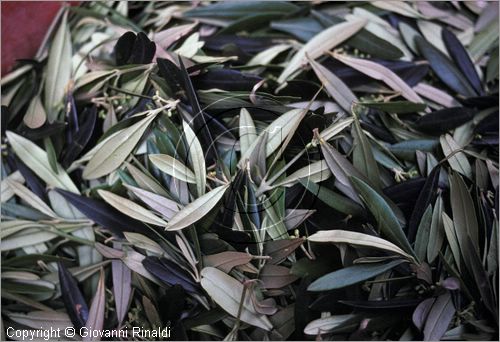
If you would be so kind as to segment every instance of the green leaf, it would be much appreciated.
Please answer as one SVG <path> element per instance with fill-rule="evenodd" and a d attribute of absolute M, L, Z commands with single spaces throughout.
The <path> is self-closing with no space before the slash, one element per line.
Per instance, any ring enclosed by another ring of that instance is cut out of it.
<path fill-rule="evenodd" d="M 326 163 L 336 180 L 336 187 L 347 196 L 354 201 L 360 203 L 359 197 L 357 193 L 353 188 L 348 176 L 351 175 L 364 179 L 364 175 L 359 172 L 347 159 L 332 146 L 328 142 L 320 140 L 320 147 Z"/>
<path fill-rule="evenodd" d="M 54 36 L 52 43 L 49 50 L 49 54 L 47 64 L 47 69 L 44 94 L 45 106 L 47 109 L 47 118 L 50 124 L 57 119 L 59 111 L 58 112 L 57 107 L 62 104 L 63 99 L 72 74 L 72 48 L 71 37 L 67 22 L 68 12 L 66 11 L 63 16 L 58 29 Z"/>
<path fill-rule="evenodd" d="M 366 20 L 357 20 L 353 21 L 348 21 L 334 25 L 322 31 L 309 40 L 294 56 L 287 64 L 285 68 L 280 75 L 277 81 L 279 83 L 285 82 L 305 61 L 307 56 L 313 60 L 320 56 L 325 52 L 333 48 L 352 36 L 362 28 L 366 24 Z"/>
<path fill-rule="evenodd" d="M 455 173 L 451 173 L 449 176 L 450 190 L 450 199 L 453 216 L 453 220 L 455 227 L 456 235 L 461 249 L 464 250 L 465 241 L 469 236 L 477 253 L 479 250 L 479 228 L 474 203 L 467 187 L 461 176 Z"/>
<path fill-rule="evenodd" d="M 240 150 L 243 156 L 257 138 L 255 126 L 251 116 L 249 112 L 245 108 L 241 108 L 240 112 L 239 123 Z"/>
<path fill-rule="evenodd" d="M 12 132 L 8 131 L 7 130 L 6 135 L 11 146 L 18 157 L 37 175 L 50 186 L 56 187 L 75 193 L 79 193 L 78 189 L 68 175 L 58 163 L 57 166 L 57 173 L 53 171 L 53 170 L 49 164 L 47 153 L 35 144 L 29 140 Z"/>
<path fill-rule="evenodd" d="M 429 242 L 427 248 L 427 259 L 429 263 L 432 263 L 438 255 L 444 240 L 444 231 L 442 215 L 443 210 L 443 200 L 441 196 L 438 196 L 432 214 L 431 222 L 431 226 L 429 234 Z"/>
<path fill-rule="evenodd" d="M 190 161 L 193 168 L 196 180 L 197 190 L 198 196 L 202 196 L 205 192 L 206 184 L 206 169 L 204 156 L 202 148 L 200 143 L 195 134 L 189 125 L 183 120 L 184 135 L 186 142 Z"/>
<path fill-rule="evenodd" d="M 162 256 L 165 252 L 158 243 L 143 235 L 138 233 L 128 232 L 124 232 L 124 235 L 128 242 L 129 242 L 134 246 L 148 251 Z"/>
<path fill-rule="evenodd" d="M 168 220 L 172 218 L 179 210 L 179 204 L 176 202 L 170 199 L 152 192 L 139 188 L 125 184 L 125 187 L 131 191 L 141 200 Z"/>
<path fill-rule="evenodd" d="M 47 152 L 47 153 L 49 164 L 54 172 L 57 174 L 58 172 L 57 162 L 57 158 L 55 150 L 52 141 L 50 137 L 47 137 L 43 139 L 44 145 Z"/>
<path fill-rule="evenodd" d="M 157 216 L 150 211 L 130 200 L 126 198 L 117 195 L 109 191 L 99 189 L 97 192 L 106 202 L 116 209 L 124 214 L 140 221 L 159 226 L 166 226 L 167 222 Z"/>
<path fill-rule="evenodd" d="M 458 241 L 454 224 L 450 217 L 444 212 L 442 212 L 443 225 L 447 239 L 455 261 L 455 263 L 459 270 L 461 270 L 461 262 L 459 242 Z"/>
<path fill-rule="evenodd" d="M 415 253 L 420 260 L 426 260 L 427 249 L 429 242 L 430 229 L 431 225 L 432 215 L 432 207 L 430 204 L 426 209 L 421 218 L 418 228 L 415 243 L 415 248 L 414 246 Z"/>
<path fill-rule="evenodd" d="M 355 329 L 359 324 L 361 317 L 355 314 L 345 314 L 341 315 L 335 315 L 327 317 L 316 319 L 308 323 L 304 330 L 304 334 L 308 335 L 317 336 L 322 334 L 335 333 L 349 332 Z"/>
<path fill-rule="evenodd" d="M 456 311 L 452 299 L 451 295 L 448 291 L 444 294 L 440 295 L 432 305 L 428 314 L 423 331 L 425 341 L 439 341 L 446 332 L 451 321 Z"/>
<path fill-rule="evenodd" d="M 104 324 L 106 304 L 106 299 L 105 292 L 106 292 L 104 271 L 101 267 L 99 282 L 88 313 L 88 318 L 86 322 L 86 327 L 89 331 L 93 329 L 98 331 L 103 329 Z"/>
<path fill-rule="evenodd" d="M 327 179 L 332 175 L 325 161 L 323 160 L 319 160 L 303 167 L 293 173 L 289 176 L 274 185 L 274 187 L 279 186 L 291 186 L 301 179 L 306 178 L 308 182 L 316 183 Z"/>
<path fill-rule="evenodd" d="M 256 326 L 268 331 L 272 329 L 273 326 L 266 316 L 258 313 L 255 308 L 250 298 L 252 295 L 248 288 L 245 292 L 245 296 L 243 302 L 241 302 L 244 289 L 243 284 L 225 273 L 213 267 L 205 267 L 201 272 L 201 285 L 211 298 L 227 312 L 234 317 L 239 317 L 242 321 L 251 325 Z M 240 305 L 242 308 L 240 313 Z"/>
<path fill-rule="evenodd" d="M 363 199 L 366 205 L 375 218 L 377 222 L 379 230 L 393 242 L 401 248 L 407 253 L 415 257 L 416 257 L 399 223 L 397 218 L 391 208 L 384 199 L 384 198 L 363 181 L 353 176 L 354 177 L 350 177 L 351 183 Z"/>
<path fill-rule="evenodd" d="M 323 276 L 316 280 L 308 286 L 307 290 L 315 292 L 332 290 L 341 288 L 356 284 L 377 276 L 399 265 L 405 261 L 402 260 L 394 260 L 385 264 L 374 263 L 376 264 L 360 264 L 346 267 Z"/>
<path fill-rule="evenodd" d="M 185 228 L 201 219 L 212 209 L 213 209 L 224 195 L 229 186 L 230 185 L 224 185 L 218 187 L 203 195 L 187 205 L 175 215 L 174 215 L 165 228 L 167 230 L 179 230 Z"/>
<path fill-rule="evenodd" d="M 273 121 L 259 136 L 260 138 L 266 131 L 268 136 L 266 146 L 266 157 L 269 157 L 285 140 L 289 134 L 293 134 L 294 129 L 303 117 L 304 109 L 293 109 L 283 114 Z M 240 159 L 240 163 L 250 157 L 255 148 L 259 145 L 260 139 L 255 139 L 251 145 L 241 157 Z"/>
<path fill-rule="evenodd" d="M 497 20 L 493 20 L 491 24 L 484 30 L 475 36 L 470 45 L 468 49 L 474 61 L 477 62 L 481 59 L 482 56 L 494 46 L 495 42 L 498 42 L 499 32 L 499 24 Z"/>
<path fill-rule="evenodd" d="M 455 152 L 461 148 L 450 135 L 446 133 L 446 135 L 440 137 L 440 141 L 441 147 L 445 156 L 448 157 L 448 162 L 452 168 L 454 170 L 469 178 L 473 177 L 472 176 L 472 169 L 470 164 L 466 156 L 463 152 Z"/>
<path fill-rule="evenodd" d="M 355 118 L 349 117 L 347 118 L 341 119 L 333 123 L 322 131 L 321 131 L 319 135 L 323 140 L 328 141 L 332 138 L 336 136 L 346 128 L 350 126 Z"/>
<path fill-rule="evenodd" d="M 333 57 L 345 64 L 374 79 L 382 81 L 395 91 L 400 92 L 403 97 L 412 102 L 424 102 L 419 96 L 408 84 L 392 71 L 386 67 L 378 63 L 364 59 L 355 58 L 350 56 L 333 53 Z"/>
<path fill-rule="evenodd" d="M 101 147 L 97 150 L 88 163 L 83 173 L 83 179 L 93 179 L 105 176 L 119 167 L 132 151 L 142 137 L 148 127 L 155 118 L 158 111 L 153 111 L 140 121 L 129 127 L 115 133 L 106 140 Z"/>
<path fill-rule="evenodd" d="M 150 160 L 158 169 L 167 174 L 182 181 L 189 183 L 196 183 L 196 177 L 194 173 L 180 161 L 168 155 L 164 154 L 153 154 L 148 156 Z"/>
<path fill-rule="evenodd" d="M 406 258 L 411 261 L 414 261 L 413 257 L 405 252 L 399 247 L 388 241 L 378 237 L 366 234 L 338 229 L 326 230 L 319 231 L 308 237 L 308 240 L 312 242 L 323 243 L 346 244 L 368 248 L 375 248 L 398 254 Z"/>
<path fill-rule="evenodd" d="M 358 101 L 356 96 L 354 94 L 344 82 L 334 74 L 320 64 L 316 62 L 313 59 L 309 58 L 309 64 L 310 64 L 316 75 L 321 82 L 325 87 L 329 94 L 347 113 L 351 113 L 351 107 L 354 103 Z"/>
<path fill-rule="evenodd" d="M 127 169 L 137 184 L 142 188 L 148 191 L 164 196 L 168 196 L 168 194 L 158 182 L 157 180 L 153 178 L 149 175 L 143 172 L 131 164 L 126 163 Z"/>
<path fill-rule="evenodd" d="M 48 216 L 54 218 L 58 217 L 56 213 L 41 199 L 37 195 L 32 192 L 26 187 L 20 183 L 6 178 L 7 185 L 14 191 L 14 193 L 30 205 L 35 209 Z"/>
<path fill-rule="evenodd" d="M 415 40 L 418 49 L 424 57 L 428 60 L 431 67 L 439 79 L 454 91 L 464 96 L 469 97 L 476 96 L 476 93 L 464 75 L 458 70 L 453 62 L 445 55 L 422 37 L 416 37 Z"/>
<path fill-rule="evenodd" d="M 359 120 L 355 117 L 352 132 L 354 138 L 353 163 L 354 167 L 362 173 L 369 180 L 371 184 L 377 188 L 380 188 L 380 176 L 378 166 L 373 155 L 371 145 L 360 125 Z"/>
<path fill-rule="evenodd" d="M 340 195 L 324 186 L 319 185 L 313 182 L 306 179 L 299 179 L 300 183 L 317 198 L 332 208 L 338 211 L 347 215 L 358 216 L 363 216 L 364 210 L 359 204 L 355 202 L 350 199 Z"/>

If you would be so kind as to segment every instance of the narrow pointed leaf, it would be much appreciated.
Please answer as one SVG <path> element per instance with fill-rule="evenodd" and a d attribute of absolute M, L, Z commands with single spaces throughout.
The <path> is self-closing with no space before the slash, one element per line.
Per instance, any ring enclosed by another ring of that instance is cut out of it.
<path fill-rule="evenodd" d="M 206 172 L 205 159 L 204 155 L 203 150 L 198 139 L 193 131 L 190 126 L 183 122 L 184 135 L 186 140 L 190 161 L 194 171 L 197 188 L 198 197 L 205 194 L 206 182 Z"/>
<path fill-rule="evenodd" d="M 403 97 L 410 101 L 419 103 L 423 101 L 414 90 L 395 73 L 382 65 L 372 61 L 352 57 L 335 53 L 332 55 L 343 63 L 374 79 L 382 81 L 394 90 L 400 92 Z"/>
<path fill-rule="evenodd" d="M 429 311 L 425 324 L 423 331 L 425 341 L 437 341 L 441 339 L 444 334 L 448 329 L 448 326 L 452 319 L 456 311 L 451 297 L 450 293 L 447 292 L 436 299 Z"/>
<path fill-rule="evenodd" d="M 416 37 L 415 42 L 419 50 L 422 54 L 429 62 L 431 67 L 439 78 L 449 87 L 456 92 L 464 96 L 469 97 L 475 96 L 477 94 L 463 75 L 445 55 L 421 37 Z"/>
<path fill-rule="evenodd" d="M 214 189 L 187 205 L 176 214 L 168 223 L 165 228 L 167 230 L 177 230 L 185 228 L 201 219 L 212 209 L 216 206 L 223 196 L 229 185 L 224 185 Z"/>
<path fill-rule="evenodd" d="M 470 238 L 476 251 L 479 251 L 479 227 L 474 205 L 471 195 L 463 179 L 456 172 L 449 175 L 450 189 L 450 199 L 453 216 L 453 220 L 455 227 L 458 240 L 462 249 L 464 250 L 467 237 L 471 237 Z"/>
<path fill-rule="evenodd" d="M 145 131 L 157 115 L 150 114 L 135 124 L 127 128 L 117 132 L 108 139 L 92 157 L 84 170 L 83 175 L 84 179 L 94 179 L 108 174 L 119 167 L 132 151 L 142 137 Z"/>
<path fill-rule="evenodd" d="M 474 89 L 478 95 L 484 94 L 483 93 L 481 82 L 474 65 L 467 51 L 458 38 L 450 31 L 445 28 L 442 31 L 442 38 L 447 50 L 448 50 L 449 54 L 458 67 Z"/>
<path fill-rule="evenodd" d="M 333 272 L 319 278 L 309 285 L 307 290 L 315 292 L 332 290 L 341 288 L 356 284 L 375 277 L 401 264 L 404 260 L 394 260 L 385 264 L 365 264 L 349 266 Z"/>
<path fill-rule="evenodd" d="M 122 231 L 148 232 L 149 228 L 141 222 L 126 216 L 104 202 L 71 193 L 60 189 L 56 189 L 63 197 L 87 217 L 97 223 L 110 230 L 115 234 L 122 235 Z"/>
<path fill-rule="evenodd" d="M 150 211 L 130 200 L 126 198 L 117 195 L 111 192 L 99 189 L 98 193 L 107 203 L 119 211 L 137 220 L 159 226 L 164 226 L 168 223 L 154 214 Z"/>
<path fill-rule="evenodd" d="M 119 326 L 120 325 L 128 311 L 131 294 L 132 293 L 131 282 L 132 274 L 130 269 L 120 260 L 112 260 L 112 269 L 113 289 L 113 293 L 115 301 L 116 312 Z"/>
<path fill-rule="evenodd" d="M 360 125 L 359 121 L 356 117 L 354 121 L 353 131 L 354 143 L 353 160 L 353 164 L 356 169 L 361 171 L 361 172 L 370 182 L 373 185 L 377 188 L 380 188 L 380 176 L 378 166 L 373 154 L 371 144 L 367 138 Z"/>
<path fill-rule="evenodd" d="M 466 156 L 463 152 L 457 152 L 461 148 L 450 135 L 446 133 L 446 135 L 440 137 L 440 141 L 441 147 L 445 156 L 448 157 L 448 162 L 452 168 L 454 170 L 471 179 L 472 173 L 472 169 L 470 164 Z"/>
<path fill-rule="evenodd" d="M 244 108 L 240 109 L 239 126 L 240 150 L 243 156 L 257 138 L 255 126 L 252 118 L 249 112 Z"/>
<path fill-rule="evenodd" d="M 218 269 L 211 267 L 207 267 L 202 270 L 201 275 L 202 276 L 201 285 L 205 291 L 209 294 L 211 298 L 227 312 L 234 317 L 238 316 L 242 294 L 244 290 L 243 284 Z M 247 289 L 244 300 L 241 304 L 243 308 L 239 317 L 242 321 L 251 325 L 256 326 L 268 331 L 272 329 L 272 325 L 265 315 L 257 313 L 250 299 L 251 295 Z"/>
<path fill-rule="evenodd" d="M 284 83 L 306 60 L 306 54 L 310 59 L 315 59 L 320 56 L 325 52 L 333 48 L 352 36 L 364 26 L 366 22 L 365 20 L 356 20 L 354 21 L 348 21 L 334 25 L 322 31 L 309 40 L 294 56 L 287 65 L 278 78 L 278 83 Z"/>
<path fill-rule="evenodd" d="M 308 240 L 312 242 L 342 244 L 342 243 L 369 248 L 375 248 L 398 254 L 413 261 L 413 257 L 392 243 L 388 241 L 378 237 L 366 234 L 338 229 L 334 230 L 329 230 L 319 231 L 308 237 Z"/>
<path fill-rule="evenodd" d="M 171 176 L 185 182 L 190 183 L 196 183 L 196 178 L 194 173 L 186 166 L 180 161 L 168 155 L 164 154 L 153 154 L 148 156 L 150 160 L 157 168 Z"/>
<path fill-rule="evenodd" d="M 68 12 L 65 11 L 49 50 L 47 65 L 47 77 L 45 83 L 45 90 L 44 95 L 45 105 L 47 109 L 47 118 L 50 124 L 57 119 L 58 113 L 57 106 L 61 105 L 72 73 L 72 49 L 71 36 L 67 22 Z"/>
<path fill-rule="evenodd" d="M 86 328 L 90 330 L 90 329 L 94 329 L 98 331 L 103 329 L 104 325 L 106 300 L 105 295 L 105 280 L 104 271 L 105 270 L 101 269 L 99 282 L 90 307 L 88 319 L 86 323 Z M 82 340 L 87 341 L 100 340 L 99 336 L 95 336 L 92 334 L 87 334 Z"/>
<path fill-rule="evenodd" d="M 353 176 L 349 179 L 356 190 L 357 190 L 363 199 L 366 205 L 377 221 L 379 230 L 407 253 L 413 256 L 415 255 L 394 213 L 382 196 L 381 196 L 363 181 Z"/>
<path fill-rule="evenodd" d="M 353 103 L 357 102 L 357 98 L 345 83 L 339 78 L 334 74 L 320 64 L 309 58 L 309 63 L 314 71 L 316 75 L 321 82 L 325 87 L 329 94 L 347 113 L 351 113 L 351 107 Z"/>
<path fill-rule="evenodd" d="M 73 275 L 66 269 L 62 262 L 58 262 L 58 272 L 62 298 L 68 314 L 75 328 L 79 329 L 85 326 L 89 316 L 89 310 L 82 294 Z"/>
<path fill-rule="evenodd" d="M 49 185 L 67 190 L 76 193 L 80 192 L 68 175 L 62 168 L 60 165 L 57 165 L 57 173 L 53 171 L 52 167 L 49 165 L 47 153 L 28 139 L 7 130 L 6 135 L 10 144 L 18 157 L 37 175 Z"/>

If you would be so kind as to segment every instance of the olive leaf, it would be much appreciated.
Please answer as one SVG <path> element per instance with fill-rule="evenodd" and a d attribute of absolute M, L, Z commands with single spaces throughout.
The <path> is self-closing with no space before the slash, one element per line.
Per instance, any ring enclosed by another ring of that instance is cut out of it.
<path fill-rule="evenodd" d="M 460 147 L 449 134 L 440 137 L 440 141 L 441 147 L 445 156 L 448 157 L 448 162 L 452 168 L 454 170 L 469 178 L 472 176 L 472 169 L 470 164 L 466 156 L 463 152 L 459 152 Z"/>
<path fill-rule="evenodd" d="M 117 195 L 111 192 L 103 190 L 98 190 L 98 194 L 110 205 L 119 211 L 137 220 L 159 226 L 164 226 L 168 223 L 154 214 L 150 211 L 130 200 L 126 198 Z"/>
<path fill-rule="evenodd" d="M 239 123 L 240 148 L 240 150 L 242 155 L 246 154 L 246 152 L 257 138 L 255 126 L 251 116 L 247 109 L 242 108 L 240 112 Z"/>
<path fill-rule="evenodd" d="M 128 311 L 132 290 L 131 284 L 132 276 L 131 270 L 120 260 L 112 260 L 112 269 L 113 291 L 118 322 L 120 324 L 123 320 Z"/>
<path fill-rule="evenodd" d="M 6 135 L 12 148 L 20 159 L 43 180 L 48 184 L 52 186 L 61 188 L 76 193 L 80 192 L 68 175 L 62 168 L 60 165 L 57 165 L 57 173 L 53 171 L 52 167 L 49 165 L 47 153 L 31 141 L 13 132 L 7 131 Z"/>
<path fill-rule="evenodd" d="M 72 75 L 72 48 L 71 35 L 68 26 L 68 11 L 65 11 L 50 47 L 47 64 L 47 74 L 45 82 L 44 97 L 45 106 L 47 110 L 47 119 L 49 123 L 54 122 L 58 117 L 59 110 L 56 108 L 61 105 Z"/>
<path fill-rule="evenodd" d="M 443 209 L 443 200 L 441 196 L 438 196 L 434 206 L 432 214 L 431 223 L 427 248 L 427 259 L 431 264 L 437 256 L 442 246 L 444 238 L 444 231 L 442 215 Z"/>
<path fill-rule="evenodd" d="M 159 169 L 169 175 L 185 182 L 190 183 L 196 183 L 196 177 L 194 173 L 180 161 L 168 155 L 164 154 L 153 154 L 149 156 L 150 161 Z"/>
<path fill-rule="evenodd" d="M 23 121 L 28 128 L 35 129 L 41 127 L 45 123 L 47 119 L 47 115 L 41 101 L 40 96 L 37 95 L 32 99 L 24 116 Z"/>
<path fill-rule="evenodd" d="M 250 298 L 251 295 L 249 290 L 244 290 L 243 284 L 218 269 L 211 267 L 205 267 L 201 272 L 201 285 L 206 292 L 210 295 L 212 299 L 233 317 L 238 317 L 244 322 L 261 328 L 265 330 L 272 330 L 272 325 L 267 317 L 256 312 Z M 244 291 L 245 291 L 245 298 L 241 297 Z M 238 310 L 242 305 L 242 311 Z"/>
<path fill-rule="evenodd" d="M 237 252 L 229 251 L 219 253 L 210 255 L 208 255 L 203 257 L 203 264 L 207 267 L 215 267 L 227 273 L 228 273 L 236 266 L 243 265 L 248 263 L 252 260 L 252 256 L 246 253 Z"/>
<path fill-rule="evenodd" d="M 376 162 L 373 154 L 371 145 L 365 134 L 361 128 L 359 120 L 355 117 L 353 128 L 354 145 L 353 156 L 353 163 L 354 167 L 362 173 L 375 187 L 380 188 L 380 176 L 378 166 Z"/>
<path fill-rule="evenodd" d="M 191 128 L 187 123 L 183 121 L 183 125 L 184 133 L 188 150 L 190 161 L 193 167 L 196 180 L 197 190 L 198 196 L 202 196 L 205 192 L 206 184 L 206 171 L 204 154 L 199 141 Z"/>
<path fill-rule="evenodd" d="M 108 174 L 120 166 L 137 144 L 148 127 L 155 118 L 158 111 L 150 113 L 144 118 L 135 124 L 129 127 L 117 132 L 110 137 L 95 153 L 89 161 L 83 173 L 83 177 L 86 179 L 94 179 Z"/>
<path fill-rule="evenodd" d="M 401 95 L 410 101 L 419 103 L 423 101 L 415 91 L 395 73 L 382 65 L 372 61 L 351 57 L 346 55 L 342 55 L 337 53 L 333 53 L 332 56 L 343 63 L 359 71 L 368 76 L 377 80 L 381 80 L 394 90 L 401 93 Z"/>
<path fill-rule="evenodd" d="M 378 228 L 394 242 L 407 253 L 415 257 L 415 255 L 394 213 L 382 196 L 381 196 L 367 184 L 360 179 L 353 176 L 349 178 L 352 184 L 362 197 L 365 204 L 373 215 L 378 223 Z"/>
<path fill-rule="evenodd" d="M 325 87 L 332 98 L 348 113 L 350 113 L 353 103 L 358 102 L 357 97 L 353 93 L 342 80 L 323 66 L 312 59 L 311 60 L 307 54 L 308 60 L 309 58 L 309 63 L 314 71 L 318 78 Z"/>
<path fill-rule="evenodd" d="M 374 263 L 372 264 L 362 264 L 346 267 L 323 276 L 311 283 L 308 287 L 308 291 L 318 292 L 319 291 L 327 291 L 341 288 L 362 282 L 385 272 L 403 263 L 403 260 L 394 260 L 385 264 Z"/>
<path fill-rule="evenodd" d="M 124 185 L 141 200 L 164 217 L 168 219 L 172 218 L 179 210 L 179 204 L 176 202 L 170 199 L 146 190 L 135 187 L 128 185 Z"/>
<path fill-rule="evenodd" d="M 57 218 L 58 216 L 50 207 L 37 196 L 22 184 L 12 180 L 6 179 L 7 184 L 14 193 L 40 212 L 48 216 L 53 218 Z"/>
<path fill-rule="evenodd" d="M 322 243 L 347 244 L 369 248 L 375 248 L 398 254 L 410 260 L 414 260 L 412 256 L 405 252 L 400 248 L 388 241 L 378 237 L 366 234 L 338 229 L 333 230 L 327 230 L 319 231 L 308 237 L 308 240 L 312 242 Z"/>
<path fill-rule="evenodd" d="M 89 310 L 88 318 L 85 326 L 87 329 L 91 329 L 102 330 L 104 325 L 104 320 L 106 300 L 105 295 L 105 286 L 104 284 L 105 280 L 104 271 L 105 270 L 101 269 L 100 276 L 97 288 Z M 97 338 L 90 335 L 92 334 L 87 334 L 83 339 L 84 341 L 94 340 Z"/>
<path fill-rule="evenodd" d="M 477 218 L 472 198 L 463 179 L 456 173 L 449 174 L 450 190 L 450 199 L 453 216 L 453 220 L 457 237 L 462 250 L 464 249 L 464 244 L 467 237 L 471 239 L 476 250 L 479 251 L 479 230 Z"/>
<path fill-rule="evenodd" d="M 334 25 L 322 31 L 309 40 L 294 56 L 289 62 L 278 78 L 277 83 L 284 83 L 305 61 L 307 54 L 311 59 L 315 59 L 323 54 L 324 52 L 329 50 L 338 45 L 356 33 L 366 24 L 366 20 L 353 20 Z"/>
<path fill-rule="evenodd" d="M 414 247 L 415 253 L 420 260 L 425 260 L 427 253 L 427 247 L 430 242 L 430 233 L 432 216 L 433 214 L 431 205 L 429 205 L 426 210 L 425 210 L 421 219 L 418 227 L 417 234 Z"/>
<path fill-rule="evenodd" d="M 171 218 L 165 228 L 167 230 L 177 230 L 185 228 L 201 219 L 211 210 L 215 207 L 224 195 L 229 186 L 230 185 L 223 185 L 212 190 L 187 205 Z"/>
<path fill-rule="evenodd" d="M 451 321 L 452 320 L 456 310 L 453 303 L 451 295 L 447 292 L 437 298 L 430 308 L 425 323 L 423 330 L 424 336 L 424 340 L 429 341 L 436 340 L 440 340 L 448 328 L 448 326 Z"/>
<path fill-rule="evenodd" d="M 442 52 L 437 49 L 421 37 L 416 37 L 415 42 L 419 50 L 429 62 L 431 67 L 439 78 L 454 91 L 465 96 L 475 96 L 476 94 L 474 90 L 462 74 Z"/>
<path fill-rule="evenodd" d="M 341 331 L 344 329 L 348 329 L 359 325 L 359 316 L 352 314 L 344 314 L 340 315 L 335 315 L 314 320 L 308 323 L 303 332 L 307 335 L 311 335 L 316 336 L 320 334 L 332 333 L 336 331 L 336 330 Z"/>

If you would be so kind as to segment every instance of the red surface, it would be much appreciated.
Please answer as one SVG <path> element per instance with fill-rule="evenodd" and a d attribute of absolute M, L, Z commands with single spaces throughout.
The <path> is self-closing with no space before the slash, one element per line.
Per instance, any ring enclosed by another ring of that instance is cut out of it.
<path fill-rule="evenodd" d="M 9 2 L 4 1 L 0 2 L 1 10 L 1 74 L 4 75 L 11 70 L 15 63 L 16 59 L 30 58 L 34 57 L 54 17 L 57 13 L 59 9 L 65 3 L 54 1 L 33 2 L 31 1 L 15 1 Z"/>

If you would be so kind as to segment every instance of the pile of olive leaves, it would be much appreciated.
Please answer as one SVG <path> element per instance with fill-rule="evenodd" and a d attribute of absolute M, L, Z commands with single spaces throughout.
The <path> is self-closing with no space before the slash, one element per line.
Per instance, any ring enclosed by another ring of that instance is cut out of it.
<path fill-rule="evenodd" d="M 91 2 L 61 10 L 34 60 L 20 60 L 18 68 L 2 79 L 1 287 L 3 327 L 32 329 L 64 327 L 131 330 L 135 325 L 150 329 L 171 327 L 172 338 L 197 340 L 224 339 L 326 339 L 481 340 L 498 338 L 498 2 L 490 2 L 268 2 L 111 2 Z"/>

